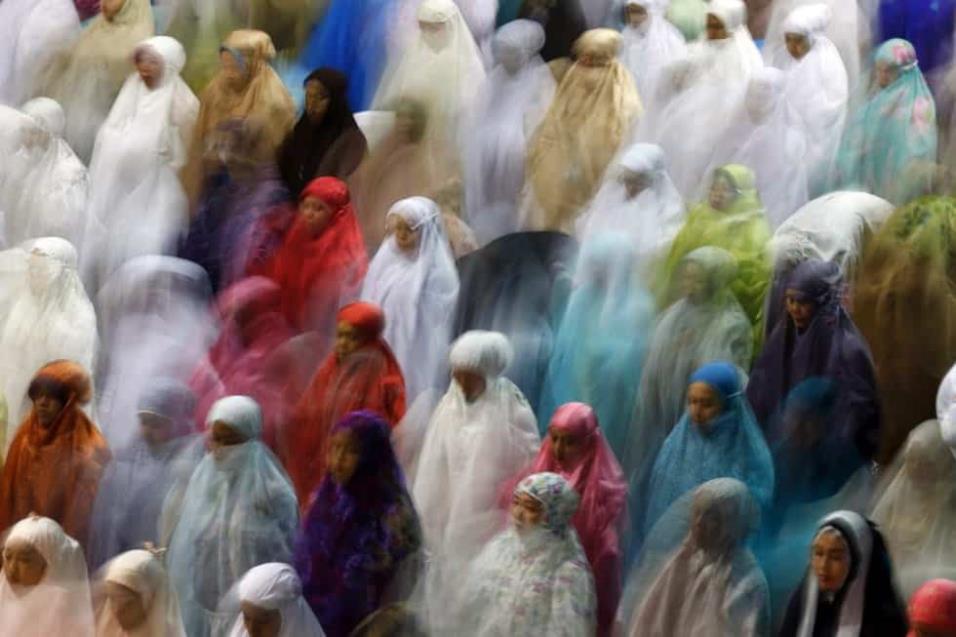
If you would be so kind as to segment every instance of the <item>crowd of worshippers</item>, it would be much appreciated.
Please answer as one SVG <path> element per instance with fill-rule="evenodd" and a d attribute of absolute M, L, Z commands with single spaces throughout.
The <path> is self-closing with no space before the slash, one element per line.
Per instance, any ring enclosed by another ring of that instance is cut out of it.
<path fill-rule="evenodd" d="M 956 637 L 956 197 L 955 0 L 408 0 L 0 0 L 0 634 L 15 637 L 905 637 Z"/>

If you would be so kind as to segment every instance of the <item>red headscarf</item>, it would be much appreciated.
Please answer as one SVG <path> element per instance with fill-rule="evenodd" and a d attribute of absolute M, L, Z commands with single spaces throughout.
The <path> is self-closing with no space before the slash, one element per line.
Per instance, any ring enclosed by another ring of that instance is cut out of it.
<path fill-rule="evenodd" d="M 934 579 L 922 585 L 912 596 L 909 606 L 909 622 L 911 627 L 918 624 L 936 634 L 956 637 L 956 582 L 943 579 Z M 916 637 L 915 629 L 911 628 L 907 637 Z"/>
<path fill-rule="evenodd" d="M 334 211 L 332 217 L 318 236 L 314 236 L 304 218 L 299 214 L 268 269 L 270 276 L 279 283 L 282 291 L 282 309 L 291 324 L 302 331 L 312 330 L 330 338 L 334 330 L 334 309 L 358 297 L 368 265 L 364 239 L 352 206 L 347 185 L 334 177 L 320 177 L 310 182 L 300 194 L 299 203 L 310 197 L 318 198 Z"/>
<path fill-rule="evenodd" d="M 92 397 L 90 376 L 79 364 L 70 361 L 59 360 L 47 364 L 39 370 L 31 384 L 31 398 L 38 385 L 53 391 L 63 400 L 63 408 L 50 426 L 43 426 L 33 408 L 20 426 L 9 449 L 0 484 L 0 529 L 6 529 L 32 513 L 51 518 L 59 523 L 68 534 L 83 544 L 86 540 L 90 516 L 97 492 L 100 478 L 111 457 L 108 445 L 98 429 L 80 408 Z"/>
<path fill-rule="evenodd" d="M 345 306 L 337 314 L 338 321 L 354 326 L 364 340 L 358 349 L 341 358 L 333 351 L 317 372 L 297 405 L 293 424 L 280 437 L 280 455 L 295 486 L 301 507 L 307 508 L 309 497 L 324 476 L 326 441 L 332 426 L 345 415 L 354 411 L 370 410 L 379 414 L 394 428 L 405 414 L 405 388 L 401 370 L 392 352 L 382 337 L 386 320 L 380 308 L 374 304 L 359 302 Z"/>
<path fill-rule="evenodd" d="M 619 533 L 627 498 L 627 484 L 622 470 L 613 452 L 603 436 L 593 409 L 586 404 L 573 402 L 563 405 L 556 410 L 549 424 L 549 432 L 556 430 L 571 436 L 581 444 L 580 454 L 574 466 L 564 466 L 555 459 L 550 435 L 545 437 L 537 457 L 529 469 L 522 473 L 522 477 L 541 472 L 553 472 L 562 475 L 581 497 L 579 509 L 572 519 L 594 574 L 598 601 L 598 635 L 610 635 L 621 591 L 621 554 Z"/>

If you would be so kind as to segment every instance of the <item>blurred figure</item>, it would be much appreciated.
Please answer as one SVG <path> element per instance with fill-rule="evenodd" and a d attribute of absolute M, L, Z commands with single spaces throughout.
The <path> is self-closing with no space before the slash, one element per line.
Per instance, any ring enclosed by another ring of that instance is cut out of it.
<path fill-rule="evenodd" d="M 499 486 L 531 462 L 540 442 L 534 415 L 519 389 L 502 375 L 514 354 L 504 335 L 493 332 L 471 331 L 458 338 L 451 348 L 451 382 L 427 424 L 414 483 L 413 495 L 420 514 L 430 556 L 424 593 L 427 615 L 433 632 L 454 631 L 453 612 L 469 562 L 500 529 L 502 516 L 497 506 Z"/>
<path fill-rule="evenodd" d="M 892 566 L 880 531 L 870 522 L 858 514 L 850 511 L 838 511 L 827 516 L 821 521 L 810 549 L 810 566 L 802 584 L 792 595 L 779 636 L 784 637 L 815 634 L 837 634 L 851 630 L 860 635 L 877 635 L 889 637 L 905 637 L 907 630 L 907 620 L 904 605 L 894 587 Z"/>
<path fill-rule="evenodd" d="M 527 20 L 518 20 L 505 25 L 495 35 L 491 44 L 495 65 L 482 85 L 465 119 L 462 134 L 462 159 L 465 194 L 465 216 L 482 245 L 519 228 L 518 203 L 525 181 L 525 162 L 529 140 L 544 116 L 554 95 L 555 80 L 539 54 L 545 43 L 545 32 L 538 23 Z"/>
<path fill-rule="evenodd" d="M 732 478 L 718 478 L 704 483 L 673 506 L 677 513 L 669 513 L 655 529 L 651 547 L 629 585 L 639 589 L 634 614 L 626 618 L 628 635 L 760 636 L 768 634 L 770 627 L 769 593 L 766 580 L 754 556 L 747 547 L 747 539 L 759 527 L 760 509 L 744 483 Z M 670 549 L 674 538 L 678 538 L 676 547 Z"/>
<path fill-rule="evenodd" d="M 170 37 L 158 36 L 137 44 L 132 57 L 136 71 L 128 77 L 96 138 L 90 172 L 91 190 L 83 258 L 85 279 L 98 287 L 124 262 L 133 257 L 148 254 L 168 254 L 174 251 L 188 218 L 188 204 L 176 173 L 186 161 L 186 152 L 199 109 L 199 102 L 179 76 L 186 58 L 181 45 Z"/>
<path fill-rule="evenodd" d="M 118 449 L 103 474 L 92 515 L 88 552 L 88 563 L 95 569 L 120 553 L 142 547 L 146 543 L 160 545 L 160 515 L 168 494 L 181 492 L 201 458 L 203 450 L 196 437 L 192 435 L 195 397 L 186 385 L 160 377 L 139 401 L 137 417 L 138 423 L 137 435 L 125 446 Z"/>
<path fill-rule="evenodd" d="M 653 301 L 637 277 L 637 262 L 634 250 L 626 239 L 613 235 L 595 235 L 582 249 L 575 275 L 575 285 L 560 321 L 547 371 L 542 384 L 542 396 L 536 413 L 543 433 L 554 412 L 559 406 L 571 401 L 586 402 L 594 409 L 608 443 L 618 456 L 623 456 L 629 428 L 637 400 L 637 390 L 648 342 L 646 337 L 653 320 Z"/>
<path fill-rule="evenodd" d="M 621 56 L 622 61 L 634 77 L 639 94 L 646 100 L 649 109 L 656 99 L 661 73 L 670 64 L 686 55 L 687 47 L 683 34 L 669 21 L 665 15 L 670 4 L 669 0 L 615 0 L 614 4 L 618 14 L 614 16 L 615 20 L 623 21 L 622 33 L 623 41 Z"/>
<path fill-rule="evenodd" d="M 956 27 L 956 2 L 949 0 L 933 2 L 926 0 L 912 0 L 905 2 L 898 0 L 880 0 L 878 17 L 879 27 L 879 37 L 884 40 L 900 38 L 912 43 L 920 63 L 920 70 L 927 78 L 934 89 L 941 83 L 943 74 L 953 61 L 953 34 Z"/>
<path fill-rule="evenodd" d="M 579 0 L 522 0 L 517 17 L 538 22 L 545 30 L 545 43 L 541 51 L 541 55 L 545 62 L 572 57 L 572 50 L 575 43 L 588 27 L 585 20 Z"/>
<path fill-rule="evenodd" d="M 307 184 L 317 177 L 328 176 L 346 180 L 354 173 L 366 155 L 367 143 L 355 120 L 347 100 L 350 79 L 334 69 L 322 67 L 310 73 L 303 82 L 306 95 L 305 110 L 278 150 L 279 171 L 290 193 L 300 193 Z"/>
<path fill-rule="evenodd" d="M 301 509 L 306 510 L 316 487 L 320 485 L 327 471 L 326 458 L 332 427 L 345 415 L 354 411 L 367 410 L 376 413 L 393 428 L 399 423 L 406 410 L 406 394 L 402 371 L 390 348 L 383 338 L 386 317 L 377 305 L 357 301 L 339 309 L 334 348 L 316 372 L 295 408 L 292 421 L 283 431 L 279 441 L 280 456 L 295 486 Z"/>
<path fill-rule="evenodd" d="M 19 522 L 7 532 L 3 545 L 3 576 L 0 580 L 0 626 L 19 637 L 46 637 L 59 634 L 81 637 L 94 637 L 94 621 L 90 605 L 90 591 L 83 551 L 78 542 L 69 536 L 53 519 L 32 515 Z"/>
<path fill-rule="evenodd" d="M 763 511 L 769 506 L 773 494 L 774 470 L 769 449 L 743 393 L 737 368 L 727 362 L 714 362 L 703 365 L 689 378 L 687 394 L 687 409 L 664 443 L 654 463 L 648 487 L 647 511 L 644 522 L 644 533 L 648 532 L 672 503 L 704 482 L 721 477 L 736 478 L 746 485 Z"/>
<path fill-rule="evenodd" d="M 550 108 L 528 144 L 526 200 L 522 204 L 522 226 L 532 230 L 570 231 L 583 209 L 599 188 L 604 172 L 630 128 L 642 115 L 642 106 L 633 79 L 618 59 L 622 40 L 620 33 L 609 29 L 594 29 L 583 34 L 575 43 L 575 62 L 561 80 Z"/>
<path fill-rule="evenodd" d="M 459 279 L 438 206 L 432 200 L 422 197 L 413 197 L 396 202 L 386 216 L 390 232 L 369 266 L 360 297 L 379 306 L 390 319 L 385 327 L 384 336 L 403 371 L 407 401 L 410 405 L 421 392 L 444 387 L 447 377 L 446 361 L 451 337 L 451 322 L 459 291 Z"/>
<path fill-rule="evenodd" d="M 737 274 L 730 283 L 731 289 L 754 326 L 759 326 L 770 275 L 770 265 L 766 247 L 771 233 L 761 200 L 755 186 L 754 172 L 744 166 L 732 164 L 714 170 L 708 198 L 692 207 L 683 226 L 674 240 L 658 274 L 658 288 L 665 304 L 674 296 L 677 267 L 685 256 L 700 247 L 711 246 L 727 250 L 737 260 Z"/>
<path fill-rule="evenodd" d="M 27 240 L 56 235 L 82 248 L 87 214 L 86 210 L 90 184 L 86 168 L 63 138 L 65 127 L 65 115 L 61 105 L 48 98 L 36 98 L 22 105 L 21 111 L 30 117 L 11 129 L 11 134 L 19 136 L 17 153 L 12 157 L 7 156 L 6 161 L 16 162 L 20 165 L 12 168 L 0 191 L 0 208 L 4 213 L 4 234 L 8 245 L 15 245 Z"/>
<path fill-rule="evenodd" d="M 275 457 L 261 442 L 261 411 L 253 399 L 243 396 L 230 396 L 214 403 L 207 417 L 210 450 L 193 473 L 181 502 L 170 501 L 162 514 L 164 519 L 176 521 L 167 556 L 170 579 L 179 598 L 186 635 L 209 635 L 213 629 L 227 625 L 235 617 L 218 611 L 221 598 L 253 566 L 267 562 L 291 560 L 293 539 L 299 521 L 294 493 L 287 477 Z"/>
<path fill-rule="evenodd" d="M 162 560 L 162 553 L 148 549 L 144 550 L 130 550 L 119 555 L 104 566 L 99 575 L 94 595 L 94 606 L 96 629 L 96 637 L 126 637 L 130 635 L 141 635 L 145 637 L 185 637 L 178 600 L 170 584 L 170 580 Z"/>
<path fill-rule="evenodd" d="M 0 84 L 0 104 L 15 106 L 34 96 L 37 74 L 65 47 L 82 33 L 80 20 L 71 0 L 4 0 L 0 5 Z"/>
<path fill-rule="evenodd" d="M 626 525 L 625 510 L 627 499 L 627 482 L 615 455 L 602 434 L 596 414 L 590 406 L 582 403 L 566 403 L 555 411 L 538 454 L 526 473 L 552 472 L 563 476 L 582 499 L 577 512 L 572 519 L 594 576 L 597 599 L 597 635 L 610 635 L 621 592 L 622 566 L 622 538 Z"/>
<path fill-rule="evenodd" d="M 8 450 L 0 482 L 0 528 L 6 528 L 34 513 L 56 520 L 66 532 L 83 545 L 87 542 L 91 515 L 103 472 L 111 458 L 110 450 L 95 424 L 87 417 L 82 408 L 93 397 L 90 377 L 83 367 L 72 361 L 58 360 L 46 365 L 36 372 L 28 391 L 33 408 L 17 430 Z"/>
<path fill-rule="evenodd" d="M 781 35 L 786 46 L 775 46 L 768 61 L 785 72 L 784 94 L 803 124 L 807 141 L 807 155 L 805 160 L 808 172 L 810 197 L 825 193 L 827 179 L 838 149 L 846 120 L 849 85 L 846 69 L 836 47 L 826 34 L 832 18 L 830 9 L 826 4 L 818 3 L 796 7 L 784 21 Z"/>
<path fill-rule="evenodd" d="M 893 213 L 865 248 L 854 283 L 852 300 L 854 320 L 871 348 L 884 413 L 877 461 L 886 465 L 896 454 L 912 428 L 935 415 L 935 398 L 942 380 L 956 359 L 956 308 L 950 251 L 956 226 L 956 200 L 943 197 L 920 198 Z"/>
<path fill-rule="evenodd" d="M 934 100 L 924 79 L 913 46 L 904 40 L 895 39 L 884 42 L 875 52 L 873 78 L 863 102 L 857 105 L 847 124 L 830 182 L 832 188 L 857 187 L 883 197 L 899 206 L 930 192 L 935 169 L 938 135 Z"/>
<path fill-rule="evenodd" d="M 916 637 L 938 635 L 956 634 L 956 582 L 949 580 L 935 579 L 927 582 L 916 591 L 910 599 L 909 606 L 909 620 L 911 629 L 907 637 Z"/>
<path fill-rule="evenodd" d="M 417 583 L 421 562 L 420 552 L 422 544 L 420 524 L 389 440 L 389 423 L 373 412 L 360 411 L 346 414 L 332 429 L 326 453 L 328 471 L 311 502 L 296 544 L 295 564 L 302 581 L 303 594 L 329 637 L 346 637 L 366 617 L 381 607 L 386 600 L 404 601 Z"/>
<path fill-rule="evenodd" d="M 458 630 L 481 637 L 505 634 L 520 637 L 545 634 L 594 635 L 596 627 L 596 606 L 594 584 L 587 561 L 571 521 L 578 508 L 580 497 L 565 479 L 555 473 L 537 473 L 522 480 L 514 490 L 508 528 L 497 535 L 475 559 L 461 593 L 465 608 Z"/>
<path fill-rule="evenodd" d="M 73 360 L 85 370 L 93 369 L 97 344 L 96 315 L 78 275 L 76 251 L 70 243 L 57 237 L 44 237 L 16 249 L 9 256 L 21 265 L 25 285 L 16 285 L 16 291 L 9 301 L 7 318 L 0 332 L 0 351 L 5 352 L 0 362 L 0 376 L 10 415 L 7 439 L 12 439 L 13 429 L 28 412 L 27 387 L 37 369 L 52 360 L 61 359 Z"/>
<path fill-rule="evenodd" d="M 129 73 L 130 58 L 138 45 L 154 34 L 153 17 L 149 0 L 102 0 L 98 15 L 82 32 L 77 40 L 61 50 L 37 75 L 34 94 L 52 98 L 62 105 L 66 114 L 65 137 L 83 163 L 89 162 L 93 152 L 97 131 L 107 118 L 112 105 Z"/>
<path fill-rule="evenodd" d="M 324 637 L 325 633 L 302 596 L 302 584 L 294 569 L 286 564 L 274 562 L 259 565 L 251 569 L 245 574 L 227 599 L 230 604 L 238 605 L 238 616 L 228 632 L 228 637 L 257 637 L 264 634 L 276 637 Z"/>

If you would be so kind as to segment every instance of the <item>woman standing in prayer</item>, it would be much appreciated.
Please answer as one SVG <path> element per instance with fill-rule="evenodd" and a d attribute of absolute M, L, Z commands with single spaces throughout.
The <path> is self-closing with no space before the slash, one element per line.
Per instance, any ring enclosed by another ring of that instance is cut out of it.
<path fill-rule="evenodd" d="M 666 303 L 674 295 L 670 290 L 676 281 L 677 267 L 686 256 L 699 247 L 712 246 L 727 250 L 737 260 L 737 273 L 729 285 L 753 325 L 758 327 L 763 313 L 763 306 L 771 271 L 766 245 L 772 235 L 755 183 L 754 173 L 745 166 L 730 164 L 714 171 L 708 198 L 691 209 L 686 221 L 672 244 L 659 276 L 659 285 Z"/>
<path fill-rule="evenodd" d="M 899 206 L 930 192 L 937 154 L 937 130 L 935 102 L 921 71 L 913 46 L 905 40 L 893 39 L 885 42 L 875 51 L 872 83 L 862 104 L 857 105 L 847 123 L 831 178 L 831 188 L 856 187 L 885 198 Z"/>
<path fill-rule="evenodd" d="M 907 619 L 904 605 L 894 587 L 892 566 L 880 531 L 870 522 L 855 512 L 839 511 L 826 516 L 821 522 L 811 545 L 809 570 L 800 586 L 792 595 L 779 637 L 801 637 L 807 635 L 858 635 L 862 637 L 905 637 L 907 630 Z"/>
<path fill-rule="evenodd" d="M 942 579 L 935 579 L 927 582 L 914 593 L 910 600 L 908 611 L 911 629 L 907 637 L 917 637 L 939 635 L 951 635 L 956 634 L 956 582 Z"/>
<path fill-rule="evenodd" d="M 131 56 L 137 71 L 128 77 L 97 136 L 92 155 L 90 174 L 91 190 L 84 258 L 86 275 L 101 283 L 117 268 L 131 257 L 147 254 L 167 254 L 173 252 L 187 223 L 189 206 L 176 173 L 186 161 L 186 151 L 199 109 L 199 102 L 179 75 L 185 61 L 185 51 L 176 40 L 162 35 L 140 42 Z"/>
<path fill-rule="evenodd" d="M 296 407 L 292 423 L 283 431 L 279 441 L 280 454 L 295 486 L 301 509 L 305 509 L 315 488 L 322 482 L 326 471 L 325 463 L 331 429 L 345 415 L 354 411 L 367 410 L 376 413 L 393 428 L 399 423 L 406 410 L 405 387 L 402 372 L 394 355 L 383 337 L 386 319 L 381 309 L 372 303 L 356 302 L 339 309 L 335 346 L 316 373 Z"/>
<path fill-rule="evenodd" d="M 577 636 L 594 635 L 596 628 L 596 600 L 593 578 L 572 522 L 581 498 L 564 478 L 554 473 L 537 473 L 522 480 L 513 491 L 510 520 L 507 529 L 498 534 L 479 554 L 470 569 L 462 594 L 465 608 L 459 626 L 469 634 L 481 637 L 505 634 L 520 637 L 543 634 Z"/>
<path fill-rule="evenodd" d="M 594 29 L 583 34 L 575 43 L 575 62 L 561 80 L 553 102 L 529 144 L 526 168 L 528 182 L 522 214 L 524 227 L 535 230 L 571 231 L 578 216 L 599 188 L 606 168 L 630 129 L 642 113 L 641 101 L 631 75 L 617 58 L 622 42 L 621 34 L 610 29 Z"/>
<path fill-rule="evenodd" d="M 632 637 L 682 635 L 705 637 L 730 635 L 754 637 L 768 634 L 770 623 L 769 593 L 766 578 L 745 542 L 759 527 L 760 509 L 744 483 L 732 478 L 718 478 L 704 483 L 673 506 L 680 511 L 675 514 L 669 513 L 655 529 L 654 539 L 636 576 L 647 581 L 647 590 L 638 592 L 642 597 L 628 623 L 628 634 Z M 665 559 L 654 554 L 664 545 L 669 553 L 669 537 L 683 535 L 676 549 Z M 635 586 L 642 587 L 646 582 L 637 582 Z"/>
<path fill-rule="evenodd" d="M 49 637 L 53 635 L 69 635 L 73 637 L 94 637 L 94 628 L 89 583 L 82 549 L 77 541 L 65 533 L 62 527 L 51 519 L 33 514 L 20 521 L 7 532 L 3 544 L 3 575 L 0 579 L 0 623 L 5 633 L 19 637 Z"/>
<path fill-rule="evenodd" d="M 322 67 L 310 73 L 303 82 L 306 96 L 305 110 L 278 150 L 278 161 L 280 173 L 290 193 L 300 193 L 314 178 L 326 176 L 346 180 L 353 174 L 366 154 L 367 142 L 355 120 L 347 100 L 349 78 L 334 69 Z"/>
<path fill-rule="evenodd" d="M 720 477 L 734 477 L 746 485 L 763 510 L 769 506 L 773 494 L 774 470 L 770 452 L 741 387 L 738 369 L 728 362 L 711 362 L 699 368 L 689 379 L 687 395 L 687 410 L 666 440 L 654 464 L 648 488 L 648 501 L 644 529 L 648 532 L 674 501 L 704 482 Z"/>
<path fill-rule="evenodd" d="M 236 617 L 228 632 L 228 637 L 259 637 L 263 635 L 274 637 L 325 637 L 325 633 L 302 595 L 302 584 L 295 570 L 287 564 L 274 562 L 259 565 L 249 570 L 236 585 L 221 605 L 228 608 Z"/>
<path fill-rule="evenodd" d="M 302 593 L 329 637 L 346 637 L 366 617 L 381 607 L 386 600 L 402 601 L 409 595 L 417 582 L 420 564 L 421 530 L 416 512 L 405 486 L 404 478 L 391 446 L 389 423 L 373 412 L 360 411 L 347 414 L 332 428 L 325 453 L 328 472 L 315 494 L 296 544 L 295 564 L 302 581 Z"/>
<path fill-rule="evenodd" d="M 492 46 L 495 65 L 482 85 L 465 121 L 462 155 L 466 217 L 482 245 L 518 229 L 518 204 L 525 181 L 525 162 L 529 140 L 544 116 L 553 97 L 555 88 L 554 77 L 539 55 L 545 43 L 545 32 L 538 23 L 528 20 L 517 20 L 502 27 L 493 37 Z"/>
<path fill-rule="evenodd" d="M 451 334 L 451 322 L 459 291 L 458 273 L 442 223 L 441 212 L 435 202 L 424 197 L 412 197 L 393 204 L 386 217 L 389 233 L 370 264 L 360 297 L 378 305 L 389 319 L 383 335 L 400 363 L 405 380 L 407 401 L 410 405 L 421 392 L 443 387 L 447 377 L 446 361 Z"/>
<path fill-rule="evenodd" d="M 582 499 L 572 520 L 594 576 L 597 600 L 598 635 L 610 635 L 621 591 L 622 552 L 621 539 L 625 524 L 625 509 L 627 497 L 627 483 L 618 461 L 603 435 L 595 411 L 584 403 L 566 403 L 555 411 L 538 454 L 527 473 L 554 472 L 564 477 Z"/>
<path fill-rule="evenodd" d="M 452 346 L 450 357 L 452 381 L 428 422 L 415 476 L 413 496 L 421 517 L 430 558 L 425 591 L 427 614 L 435 631 L 451 630 L 449 610 L 456 602 L 468 563 L 500 529 L 501 515 L 497 505 L 500 485 L 531 462 L 540 441 L 533 412 L 518 388 L 502 375 L 514 356 L 510 345 L 502 333 L 471 331 L 458 338 Z M 406 436 L 408 423 L 403 422 L 400 431 Z"/>
<path fill-rule="evenodd" d="M 58 360 L 47 364 L 36 373 L 27 392 L 33 406 L 25 420 L 19 426 L 7 452 L 0 483 L 0 528 L 7 528 L 33 512 L 57 520 L 66 532 L 84 545 L 87 540 L 91 515 L 103 471 L 110 460 L 110 452 L 106 442 L 93 422 L 87 417 L 82 408 L 92 397 L 92 387 L 89 375 L 81 365 L 70 361 Z"/>
<path fill-rule="evenodd" d="M 254 565 L 272 561 L 288 562 L 292 558 L 293 538 L 299 521 L 294 492 L 286 474 L 273 455 L 260 440 L 262 417 L 257 402 L 245 396 L 230 396 L 214 403 L 207 417 L 210 450 L 193 473 L 181 502 L 171 501 L 163 512 L 163 519 L 177 521 L 169 543 L 167 558 L 170 577 L 179 598 L 186 635 L 209 635 L 211 630 L 232 619 L 217 612 L 221 597 Z"/>
<path fill-rule="evenodd" d="M 596 411 L 606 439 L 617 454 L 623 455 L 628 431 L 637 399 L 638 382 L 647 346 L 646 334 L 653 320 L 653 300 L 639 282 L 635 250 L 627 239 L 616 235 L 603 234 L 592 237 L 582 248 L 575 276 L 575 288 L 571 294 L 555 340 L 537 411 L 542 430 L 558 406 L 571 401 L 587 402 Z"/>
<path fill-rule="evenodd" d="M 127 551 L 117 556 L 102 568 L 94 598 L 96 637 L 186 637 L 177 597 L 170 584 L 170 579 L 162 560 L 164 553 L 147 548 Z"/>
<path fill-rule="evenodd" d="M 102 0 L 100 13 L 82 32 L 76 42 L 60 51 L 38 75 L 35 94 L 51 97 L 62 105 L 66 113 L 66 138 L 81 160 L 87 162 L 91 158 L 98 129 L 107 118 L 112 104 L 128 75 L 130 58 L 139 44 L 154 34 L 153 16 L 149 0 Z"/>
<path fill-rule="evenodd" d="M 618 12 L 617 19 L 623 20 L 622 34 L 623 38 L 621 57 L 622 61 L 634 77 L 639 93 L 645 98 L 649 106 L 655 102 L 661 73 L 667 66 L 686 55 L 687 46 L 683 34 L 666 18 L 666 13 L 671 0 L 614 0 Z"/>

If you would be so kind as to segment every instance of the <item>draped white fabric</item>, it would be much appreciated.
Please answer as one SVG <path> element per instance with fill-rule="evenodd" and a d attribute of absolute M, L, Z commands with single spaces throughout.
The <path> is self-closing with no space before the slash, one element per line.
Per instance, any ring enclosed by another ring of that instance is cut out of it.
<path fill-rule="evenodd" d="M 669 4 L 668 0 L 626 0 L 618 3 L 620 13 L 628 6 L 636 5 L 644 8 L 649 16 L 637 28 L 626 22 L 622 30 L 623 43 L 620 56 L 622 61 L 634 76 L 638 91 L 649 111 L 655 106 L 659 79 L 663 70 L 670 64 L 686 55 L 687 47 L 684 37 L 678 29 L 666 19 L 666 12 Z"/>
<path fill-rule="evenodd" d="M 105 591 L 99 591 L 96 608 L 96 637 L 186 637 L 175 592 L 171 588 L 168 574 L 162 562 L 162 556 L 147 550 L 132 550 L 121 554 L 109 562 L 101 571 L 99 585 L 103 589 L 112 582 L 136 593 L 145 612 L 143 623 L 128 629 L 123 627 L 117 619 L 117 609 Z"/>
<path fill-rule="evenodd" d="M 325 634 L 315 616 L 302 596 L 302 587 L 301 582 L 295 570 L 287 564 L 273 562 L 259 565 L 248 571 L 237 584 L 234 592 L 229 595 L 238 601 L 251 604 L 260 609 L 271 611 L 278 610 L 281 614 L 281 626 L 276 637 L 324 637 Z M 240 614 L 236 619 L 229 633 L 229 637 L 250 637 Z"/>

